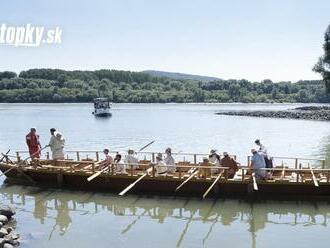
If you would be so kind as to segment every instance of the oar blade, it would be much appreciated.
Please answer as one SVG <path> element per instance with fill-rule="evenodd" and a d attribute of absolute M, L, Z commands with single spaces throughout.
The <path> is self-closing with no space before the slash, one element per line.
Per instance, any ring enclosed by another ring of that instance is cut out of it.
<path fill-rule="evenodd" d="M 118 194 L 121 196 L 123 196 L 125 194 L 132 188 L 140 181 L 146 176 L 147 176 L 150 171 L 151 173 L 152 168 L 150 168 L 146 170 L 146 173 L 145 173 L 135 181 L 122 191 Z"/>
<path fill-rule="evenodd" d="M 102 171 L 101 171 L 99 172 L 98 172 L 87 178 L 88 183 L 89 182 L 93 180 L 95 178 L 100 175 Z"/>
<path fill-rule="evenodd" d="M 258 187 L 257 183 L 254 182 L 254 190 L 257 191 L 258 191 Z"/>
<path fill-rule="evenodd" d="M 118 194 L 120 195 L 118 196 L 122 196 L 125 195 L 133 186 L 134 188 L 135 183 L 134 183 L 130 185 Z"/>
<path fill-rule="evenodd" d="M 252 174 L 253 180 L 253 187 L 255 191 L 258 191 L 258 186 L 256 181 L 255 174 Z"/>

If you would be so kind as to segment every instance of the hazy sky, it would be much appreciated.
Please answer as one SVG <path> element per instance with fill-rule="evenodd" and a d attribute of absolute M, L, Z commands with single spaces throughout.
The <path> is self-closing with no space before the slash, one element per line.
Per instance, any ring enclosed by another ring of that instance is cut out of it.
<path fill-rule="evenodd" d="M 242 0 L 220 1 L 202 0 L 198 1 L 188 0 L 120 0 L 116 1 L 102 0 L 98 1 L 66 0 L 49 1 L 41 0 L 12 0 L 0 2 L 0 22 L 9 25 L 24 25 L 29 23 L 50 28 L 58 26 L 63 30 L 62 45 L 43 45 L 37 48 L 15 47 L 0 45 L 0 71 L 7 70 L 19 71 L 31 68 L 53 68 L 90 70 L 104 68 L 140 71 L 150 69 L 214 76 L 226 79 L 231 78 L 244 78 L 257 81 L 268 78 L 277 81 L 281 80 L 318 79 L 318 75 L 311 70 L 317 59 L 322 53 L 323 34 L 330 21 L 330 0 Z"/>

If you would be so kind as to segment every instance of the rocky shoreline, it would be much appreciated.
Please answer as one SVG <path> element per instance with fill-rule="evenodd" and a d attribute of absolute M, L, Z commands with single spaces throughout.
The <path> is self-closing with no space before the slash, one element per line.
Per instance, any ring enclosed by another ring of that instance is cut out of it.
<path fill-rule="evenodd" d="M 276 111 L 266 111 L 268 110 L 262 111 L 228 111 L 218 112 L 215 114 L 220 115 L 243 116 L 257 117 L 274 118 L 299 119 L 309 120 L 330 121 L 330 106 L 305 106 L 303 107 L 299 107 L 292 109 Z"/>
<path fill-rule="evenodd" d="M 19 246 L 20 243 L 19 238 L 20 238 L 18 234 L 14 231 L 14 225 L 15 221 L 14 221 L 13 217 L 16 213 L 14 208 L 7 206 L 0 206 L 0 248 L 13 248 Z"/>

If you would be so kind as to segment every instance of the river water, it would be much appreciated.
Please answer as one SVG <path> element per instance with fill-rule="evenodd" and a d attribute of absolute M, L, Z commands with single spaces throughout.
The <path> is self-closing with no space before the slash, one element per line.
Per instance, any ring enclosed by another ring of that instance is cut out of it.
<path fill-rule="evenodd" d="M 203 201 L 197 198 L 154 197 L 129 195 L 121 198 L 109 193 L 75 192 L 55 189 L 43 190 L 34 187 L 1 185 L 0 196 L 1 203 L 9 203 L 17 207 L 17 230 L 23 237 L 22 247 L 133 247 L 292 247 L 328 247 L 330 240 L 329 232 L 330 206 L 327 202 L 291 202 L 273 201 L 252 202 L 224 199 L 214 201 L 210 199 Z M 326 159 L 329 167 L 330 153 L 330 126 L 328 122 L 320 121 L 293 120 L 214 115 L 215 112 L 225 110 L 254 110 L 284 109 L 302 106 L 301 104 L 115 104 L 112 109 L 113 117 L 105 119 L 93 118 L 91 104 L 0 104 L 0 151 L 5 152 L 10 148 L 12 153 L 17 150 L 26 150 L 24 138 L 30 127 L 36 127 L 41 137 L 42 146 L 47 144 L 49 139 L 49 128 L 54 127 L 63 132 L 67 141 L 66 150 L 101 150 L 106 147 L 112 150 L 124 151 L 128 148 L 138 149 L 152 140 L 156 142 L 146 150 L 151 151 L 162 151 L 169 146 L 175 152 L 206 153 L 213 148 L 235 154 L 240 162 L 244 164 L 255 139 L 260 138 L 273 156 L 284 156 Z"/>

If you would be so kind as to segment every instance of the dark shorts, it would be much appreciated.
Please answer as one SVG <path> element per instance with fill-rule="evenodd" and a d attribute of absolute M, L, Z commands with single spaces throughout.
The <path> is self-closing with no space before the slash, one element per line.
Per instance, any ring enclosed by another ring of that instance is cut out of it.
<path fill-rule="evenodd" d="M 264 158 L 265 160 L 266 168 L 273 168 L 273 163 L 272 159 L 270 159 L 266 157 Z"/>

